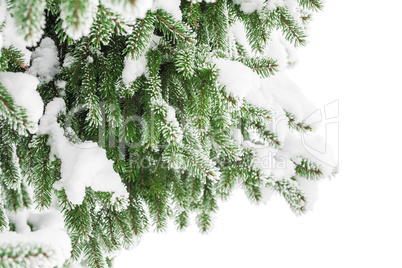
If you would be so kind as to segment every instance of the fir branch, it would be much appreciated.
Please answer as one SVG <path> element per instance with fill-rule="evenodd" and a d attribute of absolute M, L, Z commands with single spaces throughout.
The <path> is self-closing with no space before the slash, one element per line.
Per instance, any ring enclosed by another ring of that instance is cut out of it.
<path fill-rule="evenodd" d="M 0 150 L 2 160 L 3 158 L 5 163 L 1 163 L 1 167 L 2 173 L 0 174 L 7 188 L 13 189 L 17 189 L 20 185 L 21 181 L 21 177 L 19 173 L 19 167 L 15 160 L 16 154 L 15 147 L 16 146 L 12 144 L 11 146 L 5 145 L 2 149 L 4 150 Z"/>
<path fill-rule="evenodd" d="M 102 252 L 101 252 L 99 244 L 96 238 L 91 236 L 88 236 L 89 240 L 89 243 L 86 243 L 84 249 L 85 255 L 87 256 L 89 264 L 93 267 L 100 268 L 102 268 L 106 266 L 105 260 L 104 260 Z"/>
<path fill-rule="evenodd" d="M 35 247 L 27 245 L 19 245 L 24 247 L 23 248 L 13 245 L 2 245 L 2 250 L 0 250 L 0 262 L 4 264 L 9 263 L 9 264 L 16 263 L 22 266 L 28 267 L 28 265 L 39 264 L 48 264 L 50 265 L 54 263 L 50 259 L 50 253 L 46 252 L 42 247 Z M 6 267 L 8 266 L 3 266 Z"/>
<path fill-rule="evenodd" d="M 26 133 L 27 128 L 30 128 L 31 124 L 28 120 L 25 109 L 15 104 L 14 100 L 10 94 L 4 86 L 0 82 L 0 118 L 5 118 L 7 123 L 11 126 L 11 128 L 15 130 L 19 133 L 22 134 Z"/>
<path fill-rule="evenodd" d="M 239 165 L 238 165 L 234 163 L 231 167 L 227 167 L 223 170 L 221 172 L 221 177 L 219 181 L 218 182 L 217 189 L 217 193 L 223 200 L 227 200 L 237 181 L 237 177 L 239 176 Z"/>
<path fill-rule="evenodd" d="M 279 17 L 279 21 L 278 25 L 284 33 L 287 40 L 294 43 L 295 46 L 301 45 L 305 45 L 306 40 L 306 37 L 304 33 L 302 28 L 298 25 L 293 17 L 285 8 L 279 7 L 278 6 L 277 11 Z"/>
<path fill-rule="evenodd" d="M 311 131 L 312 131 L 312 127 L 304 122 L 296 122 L 296 116 L 293 114 L 289 112 L 285 111 L 288 119 L 288 123 L 289 127 L 290 127 L 298 131 L 304 132 Z"/>
<path fill-rule="evenodd" d="M 175 54 L 175 64 L 177 72 L 182 74 L 184 78 L 190 79 L 194 74 L 195 68 L 195 47 L 193 46 L 184 46 L 176 53 Z"/>
<path fill-rule="evenodd" d="M 168 40 L 172 40 L 176 44 L 178 40 L 183 39 L 189 43 L 194 43 L 194 35 L 190 27 L 183 22 L 177 21 L 174 20 L 171 14 L 161 9 L 160 9 L 155 12 L 155 15 L 158 19 L 156 25 L 156 27 L 162 31 L 164 35 Z"/>
<path fill-rule="evenodd" d="M 85 67 L 83 80 L 81 89 L 83 92 L 85 97 L 84 99 L 85 103 L 85 107 L 88 111 L 86 119 L 92 128 L 98 127 L 101 123 L 101 111 L 99 105 L 100 102 L 98 97 L 95 92 L 96 84 L 93 73 L 94 69 L 91 63 L 87 62 Z"/>
<path fill-rule="evenodd" d="M 292 210 L 297 213 L 306 213 L 306 198 L 303 192 L 296 182 L 292 180 L 286 179 L 281 179 L 277 180 L 270 177 L 267 180 L 267 186 L 272 188 L 280 193 L 285 199 L 289 205 Z"/>
<path fill-rule="evenodd" d="M 318 0 L 298 0 L 299 3 L 302 7 L 307 8 L 311 10 L 321 10 L 323 8 L 323 4 L 322 1 Z"/>
<path fill-rule="evenodd" d="M 25 209 L 29 209 L 30 206 L 32 202 L 30 197 L 30 193 L 28 193 L 28 190 L 23 181 L 20 186 L 21 190 L 22 204 Z"/>
<path fill-rule="evenodd" d="M 242 63 L 251 69 L 262 77 L 268 77 L 274 75 L 274 73 L 278 71 L 277 67 L 278 67 L 277 61 L 275 60 L 257 57 L 252 58 L 250 57 L 240 57 L 235 59 L 238 61 Z"/>
<path fill-rule="evenodd" d="M 192 175 L 202 178 L 209 177 L 213 178 L 219 176 L 219 172 L 215 166 L 215 163 L 214 163 L 208 159 L 199 152 L 196 152 L 200 155 L 196 158 L 195 152 L 186 146 L 184 146 L 182 152 L 180 153 L 184 156 L 185 164 L 186 169 L 190 171 Z"/>
<path fill-rule="evenodd" d="M 2 50 L 6 52 L 9 56 L 12 59 L 22 68 L 26 71 L 27 71 L 28 73 L 29 69 L 26 65 L 23 64 L 22 60 L 18 54 L 17 55 L 13 55 L 17 52 L 15 52 L 11 49 L 9 50 L 5 48 L 2 48 Z"/>
<path fill-rule="evenodd" d="M 253 106 L 248 103 L 245 101 L 243 101 L 243 104 L 240 109 L 241 117 L 242 118 L 251 122 L 259 124 L 264 125 L 272 120 L 271 116 L 272 112 L 268 110 L 259 107 Z M 234 99 L 228 99 L 229 101 L 234 102 Z"/>
<path fill-rule="evenodd" d="M 305 158 L 303 158 L 300 160 L 293 161 L 293 162 L 296 166 L 295 170 L 297 175 L 298 175 L 307 179 L 314 180 L 318 180 L 323 178 L 323 173 L 320 168 L 317 164 Z"/>
<path fill-rule="evenodd" d="M 136 60 L 145 54 L 148 47 L 152 40 L 152 35 L 155 28 L 154 24 L 155 20 L 155 14 L 151 12 L 148 12 L 145 18 L 135 24 L 132 34 L 128 35 L 127 45 L 123 53 L 129 53 L 132 59 Z"/>
<path fill-rule="evenodd" d="M 261 19 L 260 14 L 256 11 L 249 14 L 245 14 L 241 11 L 239 6 L 235 6 L 237 16 L 243 21 L 246 31 L 246 36 L 253 50 L 261 54 L 264 52 L 265 48 L 268 43 L 269 37 L 269 32 L 272 22 L 271 18 L 272 14 L 269 15 L 265 23 Z"/>
<path fill-rule="evenodd" d="M 191 19 L 193 23 L 194 28 L 197 29 L 199 27 L 198 23 L 197 25 L 193 16 L 193 0 L 191 0 L 190 3 L 190 13 Z"/>
<path fill-rule="evenodd" d="M 14 2 L 13 9 L 14 16 L 18 31 L 23 35 L 24 39 L 30 43 L 31 45 L 35 45 L 40 39 L 43 33 L 43 27 L 45 20 L 44 13 L 44 9 L 46 4 L 46 0 L 18 0 Z"/>
<path fill-rule="evenodd" d="M 221 0 L 219 1 L 215 1 L 212 8 L 211 14 L 212 14 L 208 21 L 210 21 L 211 26 L 211 30 L 215 33 L 216 44 L 217 48 L 223 51 L 227 51 L 229 44 L 228 36 L 229 24 L 228 17 L 227 0 Z"/>
<path fill-rule="evenodd" d="M 225 134 L 221 133 L 212 134 L 211 132 L 207 131 L 206 130 L 206 134 L 213 139 L 213 141 L 217 143 L 224 153 L 229 157 L 235 161 L 240 159 L 242 152 L 241 148 L 239 148 L 238 144 Z"/>
<path fill-rule="evenodd" d="M 72 205 L 67 203 L 67 207 L 63 208 L 66 225 L 67 229 L 70 233 L 79 234 L 83 237 L 88 237 L 92 233 L 91 231 L 92 219 L 90 215 L 90 210 L 85 199 L 81 205 L 76 205 L 72 206 Z"/>
<path fill-rule="evenodd" d="M 262 138 L 272 146 L 276 148 L 278 148 L 281 144 L 279 140 L 278 139 L 276 134 L 270 131 L 265 129 L 262 125 L 258 123 L 254 123 L 253 125 L 258 131 L 258 132 Z"/>
<path fill-rule="evenodd" d="M 211 221 L 210 215 L 206 211 L 202 211 L 201 213 L 196 216 L 196 221 L 197 225 L 202 233 L 206 233 L 207 232 L 209 227 L 210 227 Z"/>
<path fill-rule="evenodd" d="M 6 214 L 6 212 L 3 205 L 1 201 L 0 202 L 0 233 L 8 230 L 9 228 L 9 220 Z"/>

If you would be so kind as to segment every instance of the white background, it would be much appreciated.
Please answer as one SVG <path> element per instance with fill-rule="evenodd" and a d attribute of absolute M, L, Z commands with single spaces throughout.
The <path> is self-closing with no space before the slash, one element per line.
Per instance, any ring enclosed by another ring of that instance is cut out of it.
<path fill-rule="evenodd" d="M 398 0 L 367 1 L 359 0 L 328 0 L 324 12 L 315 16 L 308 45 L 300 51 L 300 62 L 289 74 L 311 100 L 319 107 L 339 99 L 340 109 L 339 125 L 340 131 L 340 174 L 334 178 L 319 183 L 319 198 L 314 207 L 314 211 L 302 216 L 294 216 L 281 196 L 276 195 L 271 197 L 267 204 L 258 206 L 252 205 L 241 191 L 237 191 L 229 201 L 222 203 L 214 221 L 215 228 L 207 235 L 200 234 L 194 223 L 185 232 L 177 232 L 172 225 L 166 233 L 147 233 L 133 250 L 123 253 L 115 262 L 115 267 L 266 267 L 278 268 L 303 267 L 316 268 L 402 267 L 402 155 L 402 137 L 401 133 L 402 113 L 402 88 L 401 84 L 402 42 L 402 3 Z"/>

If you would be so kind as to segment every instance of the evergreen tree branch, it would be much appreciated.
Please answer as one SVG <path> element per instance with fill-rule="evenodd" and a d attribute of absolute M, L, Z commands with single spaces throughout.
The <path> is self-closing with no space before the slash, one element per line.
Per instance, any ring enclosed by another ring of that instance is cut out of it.
<path fill-rule="evenodd" d="M 323 173 L 320 168 L 316 163 L 312 162 L 305 158 L 300 159 L 302 160 L 298 159 L 292 162 L 296 165 L 296 166 L 295 170 L 297 175 L 298 175 L 307 179 L 314 180 L 318 180 L 323 178 Z"/>
<path fill-rule="evenodd" d="M 285 35 L 285 37 L 288 41 L 293 42 L 295 46 L 302 45 L 304 46 L 306 41 L 306 37 L 304 33 L 302 28 L 298 25 L 297 24 L 292 15 L 284 8 L 279 7 L 278 6 L 277 11 L 279 17 L 279 21 L 278 26 L 281 28 Z"/>
<path fill-rule="evenodd" d="M 290 127 L 298 131 L 304 132 L 308 131 L 312 131 L 312 127 L 303 122 L 296 122 L 296 116 L 291 113 L 286 111 L 286 115 L 288 119 L 288 123 L 289 127 Z"/>
<path fill-rule="evenodd" d="M 156 25 L 156 27 L 162 31 L 164 35 L 168 40 L 172 40 L 176 44 L 178 40 L 183 39 L 189 43 L 194 43 L 194 35 L 191 30 L 191 28 L 187 26 L 184 22 L 176 21 L 173 19 L 172 15 L 168 13 L 161 9 L 160 9 L 155 12 L 155 15 L 158 19 Z"/>
<path fill-rule="evenodd" d="M 9 57 L 15 61 L 18 65 L 26 71 L 27 71 L 28 73 L 29 69 L 26 65 L 24 65 L 18 54 L 16 55 L 13 54 L 17 52 L 15 52 L 12 50 L 11 49 L 9 50 L 5 48 L 2 48 L 3 51 L 7 53 Z"/>

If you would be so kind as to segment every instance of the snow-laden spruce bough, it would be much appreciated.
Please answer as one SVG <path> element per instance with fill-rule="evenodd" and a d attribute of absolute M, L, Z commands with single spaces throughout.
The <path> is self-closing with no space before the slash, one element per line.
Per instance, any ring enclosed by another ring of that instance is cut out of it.
<path fill-rule="evenodd" d="M 315 109 L 281 72 L 296 61 L 293 46 L 305 45 L 305 30 L 313 12 L 323 8 L 320 0 L 218 0 L 214 1 L 160 0 L 0 0 L 0 190 L 0 267 L 53 267 L 81 262 L 92 267 L 106 267 L 120 249 L 130 247 L 147 230 L 165 230 L 168 220 L 173 220 L 179 229 L 185 228 L 193 214 L 201 231 L 206 232 L 211 223 L 211 215 L 218 211 L 217 200 L 228 198 L 234 187 L 242 187 L 252 202 L 262 202 L 262 188 L 280 193 L 295 213 L 304 213 L 309 207 L 309 200 L 301 186 L 307 180 L 318 180 L 333 175 L 332 159 L 314 159 L 302 145 L 302 139 L 319 143 L 323 141 L 312 133 L 316 126 L 305 121 Z"/>

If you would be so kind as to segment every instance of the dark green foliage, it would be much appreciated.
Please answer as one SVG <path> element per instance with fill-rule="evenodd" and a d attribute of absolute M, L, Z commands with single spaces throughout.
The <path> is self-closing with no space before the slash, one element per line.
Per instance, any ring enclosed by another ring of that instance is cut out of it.
<path fill-rule="evenodd" d="M 2 203 L 0 203 L 0 232 L 1 232 L 5 231 L 9 229 L 9 224 L 5 209 L 4 208 Z"/>
<path fill-rule="evenodd" d="M 303 158 L 298 162 L 294 162 L 296 166 L 295 170 L 297 175 L 312 180 L 318 180 L 323 178 L 323 173 L 320 169 L 320 168 L 316 163 L 312 162 L 307 159 Z"/>
<path fill-rule="evenodd" d="M 242 63 L 251 69 L 262 77 L 267 77 L 274 74 L 277 70 L 278 65 L 277 64 L 275 60 L 263 58 L 240 57 L 239 57 L 236 60 Z M 244 54 L 243 52 L 240 53 Z"/>
<path fill-rule="evenodd" d="M 23 162 L 21 166 L 23 174 L 26 176 L 29 184 L 34 186 L 34 200 L 37 209 L 42 210 L 50 207 L 53 193 L 53 185 L 56 180 L 60 179 L 59 169 L 61 164 L 59 160 L 51 160 L 50 147 L 48 144 L 48 136 L 43 135 L 33 137 L 29 145 L 29 150 L 27 154 L 23 159 Z"/>
<path fill-rule="evenodd" d="M 28 69 L 24 64 L 22 53 L 17 49 L 12 46 L 9 47 L 0 49 L 2 50 L 0 60 L 0 71 L 15 71 L 15 72 L 19 71 L 28 70 Z"/>
<path fill-rule="evenodd" d="M 285 35 L 285 38 L 296 46 L 301 45 L 305 45 L 306 39 L 306 37 L 301 26 L 297 25 L 297 23 L 292 15 L 284 8 L 278 8 L 278 25 Z"/>
<path fill-rule="evenodd" d="M 238 15 L 244 23 L 246 30 L 247 37 L 253 50 L 259 53 L 263 53 L 268 43 L 270 36 L 270 32 L 274 25 L 274 13 L 270 12 L 266 18 L 261 17 L 260 13 L 256 11 L 250 14 L 244 14 L 237 8 L 237 13 Z"/>
<path fill-rule="evenodd" d="M 195 43 L 195 38 L 194 34 L 189 26 L 185 23 L 181 21 L 176 21 L 171 14 L 161 9 L 159 9 L 155 14 L 156 17 L 155 24 L 156 29 L 160 31 L 167 40 L 175 44 L 179 43 L 184 41 L 188 43 Z"/>
<path fill-rule="evenodd" d="M 22 133 L 30 126 L 30 122 L 28 120 L 25 109 L 18 105 L 16 105 L 12 97 L 5 87 L 0 83 L 0 120 L 7 119 L 7 123 L 14 129 L 18 132 Z M 5 124 L 0 122 L 1 126 Z"/>
<path fill-rule="evenodd" d="M 91 267 L 95 267 L 100 268 L 106 267 L 106 263 L 103 256 L 100 246 L 96 238 L 90 235 L 89 238 L 89 242 L 85 243 L 84 245 L 84 249 L 83 249 L 85 256 L 87 256 L 88 263 Z"/>
<path fill-rule="evenodd" d="M 154 13 L 148 12 L 146 17 L 135 24 L 132 34 L 128 35 L 127 45 L 125 49 L 125 53 L 130 53 L 133 59 L 137 60 L 140 57 L 145 54 L 148 47 L 152 40 L 152 35 L 154 31 L 155 27 L 154 21 L 156 17 Z"/>

